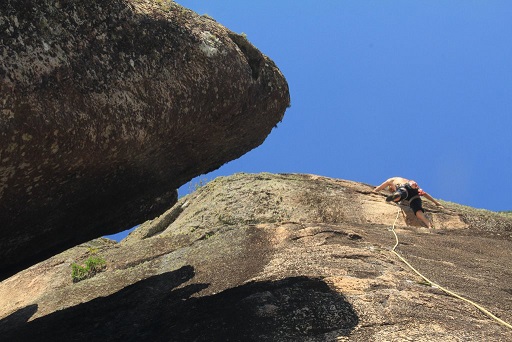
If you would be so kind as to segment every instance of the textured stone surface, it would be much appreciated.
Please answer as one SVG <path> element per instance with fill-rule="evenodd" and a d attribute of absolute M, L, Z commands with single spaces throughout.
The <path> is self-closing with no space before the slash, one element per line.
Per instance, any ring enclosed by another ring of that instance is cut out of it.
<path fill-rule="evenodd" d="M 399 212 L 396 230 L 400 241 L 398 251 L 431 280 L 485 307 L 505 321 L 512 322 L 511 275 L 512 217 L 444 202 L 444 210 L 426 204 L 427 213 L 439 227 L 435 231 L 423 228 L 407 207 L 401 215 L 396 205 L 385 202 L 383 194 L 372 193 L 372 186 L 343 180 L 307 175 L 238 174 L 230 177 L 219 178 L 178 201 L 175 206 L 159 217 L 147 222 L 118 244 L 105 240 L 96 240 L 69 250 L 3 281 L 0 285 L 0 332 L 3 338 L 53 340 L 189 341 L 512 341 L 512 331 L 492 320 L 474 307 L 430 286 L 389 251 L 396 242 L 390 228 Z M 107 269 L 94 277 L 77 283 L 71 281 L 71 262 L 81 262 L 91 254 L 101 255 L 107 262 Z"/>
<path fill-rule="evenodd" d="M 93 238 L 129 228 L 161 213 L 176 201 L 176 188 L 195 176 L 208 172 L 260 145 L 272 129 L 282 118 L 289 103 L 288 86 L 283 76 L 272 61 L 250 44 L 245 37 L 235 34 L 208 17 L 201 17 L 171 1 L 133 0 L 62 0 L 16 1 L 0 1 L 0 271 L 4 274 L 17 269 L 25 262 L 34 261 Z"/>

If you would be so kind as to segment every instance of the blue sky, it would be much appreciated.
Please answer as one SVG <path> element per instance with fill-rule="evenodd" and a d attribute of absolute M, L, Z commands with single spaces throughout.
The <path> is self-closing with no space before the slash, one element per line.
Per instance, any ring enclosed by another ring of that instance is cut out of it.
<path fill-rule="evenodd" d="M 211 173 L 201 176 L 180 188 L 180 196 L 184 195 L 200 180 L 208 180 L 238 172 L 309 173 L 378 185 L 391 176 L 401 176 L 416 180 L 422 188 L 436 198 L 494 211 L 512 210 L 512 161 L 510 129 L 512 122 L 512 1 L 474 0 L 415 1 L 315 0 L 177 0 L 176 2 L 201 14 L 207 14 L 234 32 L 246 34 L 249 41 L 277 64 L 290 85 L 291 106 L 286 113 L 284 119 L 261 146 Z"/>

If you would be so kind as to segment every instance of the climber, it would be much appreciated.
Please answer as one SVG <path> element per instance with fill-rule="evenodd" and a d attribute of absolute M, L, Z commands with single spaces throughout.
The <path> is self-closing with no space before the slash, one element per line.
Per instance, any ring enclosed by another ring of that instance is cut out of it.
<path fill-rule="evenodd" d="M 392 201 L 396 203 L 405 200 L 409 201 L 409 205 L 417 218 L 421 220 L 428 228 L 432 227 L 428 219 L 426 218 L 422 204 L 421 196 L 424 196 L 438 206 L 442 208 L 442 205 L 426 192 L 419 188 L 418 184 L 414 180 L 410 180 L 400 177 L 391 177 L 373 190 L 375 192 L 379 192 L 387 187 L 393 193 L 385 198 L 387 202 Z"/>

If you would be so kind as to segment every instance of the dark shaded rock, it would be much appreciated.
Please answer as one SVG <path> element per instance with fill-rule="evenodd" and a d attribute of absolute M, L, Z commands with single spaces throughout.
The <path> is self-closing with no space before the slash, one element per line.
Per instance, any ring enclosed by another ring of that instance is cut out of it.
<path fill-rule="evenodd" d="M 358 324 L 358 318 L 351 305 L 338 293 L 329 288 L 322 280 L 303 277 L 294 277 L 276 281 L 267 281 L 250 283 L 209 296 L 193 297 L 200 291 L 207 288 L 209 284 L 195 284 L 177 288 L 195 276 L 191 266 L 185 266 L 177 270 L 148 278 L 129 286 L 114 294 L 56 312 L 26 324 L 26 314 L 34 311 L 33 305 L 22 309 L 0 322 L 0 327 L 17 324 L 21 329 L 3 331 L 2 335 L 6 340 L 71 341 L 101 340 L 116 341 L 274 341 L 300 341 L 307 337 L 332 331 L 346 331 L 346 335 Z"/>
<path fill-rule="evenodd" d="M 283 116 L 289 102 L 288 85 L 277 67 L 243 37 L 228 30 L 210 18 L 201 17 L 171 1 L 127 0 L 77 1 L 73 0 L 7 1 L 0 2 L 0 271 L 6 276 L 26 265 L 93 238 L 127 229 L 159 214 L 176 202 L 176 188 L 198 175 L 210 171 L 260 145 Z"/>

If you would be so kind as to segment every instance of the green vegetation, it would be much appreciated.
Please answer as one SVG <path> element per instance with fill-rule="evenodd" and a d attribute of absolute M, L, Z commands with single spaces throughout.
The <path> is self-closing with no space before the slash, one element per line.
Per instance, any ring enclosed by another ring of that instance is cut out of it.
<path fill-rule="evenodd" d="M 431 283 L 424 280 L 420 280 L 422 281 L 417 281 L 417 284 L 430 287 L 433 285 Z"/>
<path fill-rule="evenodd" d="M 96 274 L 103 271 L 106 267 L 106 261 L 101 257 L 96 255 L 92 255 L 85 261 L 85 265 L 81 265 L 74 263 L 71 265 L 72 269 L 72 279 L 74 283 L 93 277 Z"/>

